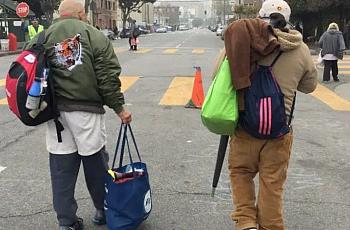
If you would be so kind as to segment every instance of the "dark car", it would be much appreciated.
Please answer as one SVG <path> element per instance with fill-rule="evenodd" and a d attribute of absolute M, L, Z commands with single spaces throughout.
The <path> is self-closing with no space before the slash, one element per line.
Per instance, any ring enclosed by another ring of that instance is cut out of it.
<path fill-rule="evenodd" d="M 150 29 L 149 31 L 146 27 L 142 26 L 139 26 L 138 28 L 142 35 L 143 34 L 149 34 L 150 33 Z"/>
<path fill-rule="evenodd" d="M 120 33 L 120 38 L 129 38 L 131 34 L 130 29 L 128 28 L 123 28 L 121 32 Z"/>

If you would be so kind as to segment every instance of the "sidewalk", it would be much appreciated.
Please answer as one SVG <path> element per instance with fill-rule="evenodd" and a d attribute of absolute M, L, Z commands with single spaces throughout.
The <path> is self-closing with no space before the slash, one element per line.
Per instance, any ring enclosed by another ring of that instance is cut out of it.
<path fill-rule="evenodd" d="M 0 57 L 11 55 L 15 55 L 20 53 L 22 50 L 19 49 L 15 51 L 0 51 Z"/>

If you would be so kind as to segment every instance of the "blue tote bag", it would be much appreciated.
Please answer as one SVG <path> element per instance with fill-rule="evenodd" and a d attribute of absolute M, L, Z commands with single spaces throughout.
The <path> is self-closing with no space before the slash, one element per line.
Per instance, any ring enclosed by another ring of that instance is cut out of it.
<path fill-rule="evenodd" d="M 146 164 L 142 162 L 140 154 L 132 131 L 130 125 L 122 124 L 119 132 L 117 144 L 112 166 L 106 175 L 105 186 L 106 191 L 105 202 L 105 208 L 107 224 L 109 230 L 135 230 L 144 220 L 148 218 L 152 208 L 152 199 L 148 173 Z M 138 161 L 134 163 L 130 150 L 129 142 L 127 133 L 129 130 L 138 157 Z M 129 164 L 123 165 L 123 162 L 125 148 L 126 146 L 129 157 Z M 114 167 L 118 152 L 120 152 L 119 168 Z"/>

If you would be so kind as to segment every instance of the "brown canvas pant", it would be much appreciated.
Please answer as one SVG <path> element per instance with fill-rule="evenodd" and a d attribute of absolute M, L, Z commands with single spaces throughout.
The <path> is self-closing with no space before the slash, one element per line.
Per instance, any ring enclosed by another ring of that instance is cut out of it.
<path fill-rule="evenodd" d="M 281 138 L 270 140 L 263 140 L 254 138 L 241 128 L 237 128 L 236 132 L 232 137 L 230 143 L 230 152 L 228 162 L 230 173 L 231 184 L 233 201 L 235 209 L 231 216 L 236 223 L 236 230 L 241 230 L 259 226 L 260 230 L 284 230 L 283 215 L 283 207 L 282 202 L 283 188 L 286 178 L 292 143 L 293 138 L 292 131 Z M 257 173 L 259 173 L 259 188 L 257 201 L 256 202 L 255 185 L 253 180 Z"/>

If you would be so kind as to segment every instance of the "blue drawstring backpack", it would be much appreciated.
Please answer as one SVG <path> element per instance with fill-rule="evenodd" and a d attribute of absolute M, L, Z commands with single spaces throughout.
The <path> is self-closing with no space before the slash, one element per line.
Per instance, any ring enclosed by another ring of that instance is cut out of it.
<path fill-rule="evenodd" d="M 281 51 L 270 66 L 263 66 L 259 65 L 252 78 L 250 87 L 245 92 L 244 98 L 245 102 L 244 101 L 245 110 L 240 113 L 239 120 L 240 126 L 251 135 L 260 139 L 272 139 L 280 137 L 286 134 L 290 131 L 290 126 L 295 105 L 295 96 L 294 98 L 289 121 L 287 123 L 287 116 L 285 111 L 284 96 L 272 72 L 272 68 L 282 53 Z"/>
<path fill-rule="evenodd" d="M 152 200 L 151 191 L 146 164 L 142 162 L 136 142 L 132 131 L 130 125 L 122 124 L 119 132 L 117 144 L 112 166 L 106 175 L 105 186 L 106 191 L 105 202 L 105 209 L 107 224 L 109 230 L 135 230 L 144 220 L 148 218 L 152 208 Z M 138 162 L 134 162 L 131 155 L 127 133 L 129 129 L 139 160 Z M 127 146 L 130 164 L 123 165 L 123 161 L 125 146 Z M 119 148 L 120 146 L 120 159 L 118 168 L 114 168 L 115 163 Z"/>

